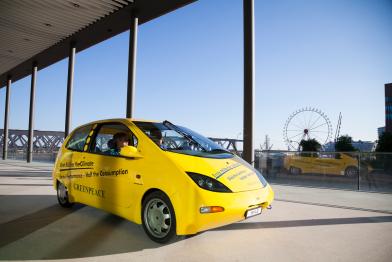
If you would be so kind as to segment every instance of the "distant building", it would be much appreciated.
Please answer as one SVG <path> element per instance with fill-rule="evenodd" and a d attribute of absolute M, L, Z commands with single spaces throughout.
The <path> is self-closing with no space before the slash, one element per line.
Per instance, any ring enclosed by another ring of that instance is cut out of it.
<path fill-rule="evenodd" d="M 358 140 L 360 141 L 353 141 L 352 143 L 353 147 L 357 150 L 366 152 L 370 152 L 375 150 L 375 142 L 368 141 L 364 141 Z M 328 151 L 332 152 L 335 151 L 335 143 L 333 142 L 329 142 L 324 145 L 324 151 Z"/>
<path fill-rule="evenodd" d="M 333 142 L 330 142 L 326 143 L 323 147 L 324 151 L 328 151 L 332 152 L 335 151 L 335 143 Z"/>
<path fill-rule="evenodd" d="M 390 84 L 385 84 L 385 117 L 386 121 L 385 132 L 392 132 L 392 83 L 388 83 Z"/>
<path fill-rule="evenodd" d="M 380 138 L 380 137 L 385 131 L 385 126 L 383 127 L 379 127 L 377 130 L 378 134 L 378 138 Z"/>
<path fill-rule="evenodd" d="M 360 141 L 353 141 L 352 143 L 353 147 L 360 151 L 371 152 L 369 151 L 374 151 L 375 147 L 375 142 L 368 141 L 364 141 L 358 140 Z"/>

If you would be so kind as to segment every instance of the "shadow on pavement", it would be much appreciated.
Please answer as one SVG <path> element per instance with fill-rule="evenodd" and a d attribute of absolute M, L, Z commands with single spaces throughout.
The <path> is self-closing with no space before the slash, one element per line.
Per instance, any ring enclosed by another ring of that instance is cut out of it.
<path fill-rule="evenodd" d="M 104 218 L 94 225 L 81 233 L 74 235 L 72 240 L 64 243 L 61 247 L 56 249 L 42 257 L 44 259 L 61 259 L 74 258 L 91 257 L 116 254 L 135 252 L 140 250 L 163 247 L 163 245 L 151 241 L 145 234 L 142 227 L 124 219 L 108 213 Z"/>
<path fill-rule="evenodd" d="M 34 183 L 30 184 L 10 184 L 6 183 L 4 184 L 0 184 L 0 186 L 54 186 L 51 184 L 32 184 Z"/>
<path fill-rule="evenodd" d="M 2 224 L 0 224 L 0 230 L 1 234 L 0 241 L 0 248 L 8 244 L 26 236 L 33 232 L 46 226 L 66 216 L 71 213 L 76 211 L 83 207 L 82 205 L 76 205 L 72 208 L 68 209 L 62 208 L 56 204 L 43 209 L 39 210 L 35 212 Z M 55 196 L 47 196 L 52 198 Z M 8 198 L 11 196 L 7 196 Z"/>
<path fill-rule="evenodd" d="M 392 216 L 376 216 L 372 217 L 361 217 L 339 218 L 316 219 L 298 220 L 279 221 L 261 222 L 237 223 L 228 225 L 220 228 L 214 229 L 214 231 L 229 230 L 257 229 L 260 228 L 276 228 L 299 227 L 312 226 L 335 225 L 352 224 L 375 223 L 381 223 L 392 222 Z"/>
<path fill-rule="evenodd" d="M 45 206 L 31 213 L 4 223 L 0 224 L 0 260 L 61 259 L 91 257 L 133 252 L 153 248 L 158 248 L 164 246 L 150 240 L 144 232 L 141 226 L 101 210 L 79 204 L 75 205 L 69 209 L 60 207 L 55 201 L 56 195 L 14 195 L 7 195 L 0 199 L 15 202 L 19 209 L 26 205 L 34 205 L 34 201 L 45 202 Z M 7 211 L 0 207 L 0 214 Z M 182 240 L 184 238 L 178 238 L 170 243 Z M 22 207 L 17 204 L 23 202 Z"/>
<path fill-rule="evenodd" d="M 284 202 L 301 204 L 310 205 L 320 206 L 327 207 L 337 208 L 353 210 L 362 211 L 379 213 L 392 214 L 392 211 L 386 210 L 380 210 L 364 208 L 354 207 L 345 206 L 328 204 L 321 203 L 317 203 L 304 201 L 291 200 L 283 199 L 276 198 L 275 201 L 279 201 Z"/>
<path fill-rule="evenodd" d="M 49 172 L 35 171 L 37 172 L 25 171 L 13 171 L 5 172 L 1 171 L 0 173 L 0 177 L 14 178 L 15 177 L 34 178 L 34 177 L 47 178 L 45 177 L 51 178 L 51 173 Z"/>

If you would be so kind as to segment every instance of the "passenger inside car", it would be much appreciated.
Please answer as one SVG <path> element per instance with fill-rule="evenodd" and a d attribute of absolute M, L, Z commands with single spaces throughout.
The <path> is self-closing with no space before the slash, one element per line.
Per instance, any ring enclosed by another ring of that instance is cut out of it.
<path fill-rule="evenodd" d="M 159 146 L 162 147 L 163 145 L 163 139 L 161 131 L 158 129 L 154 129 L 150 131 L 150 136 L 153 141 Z"/>

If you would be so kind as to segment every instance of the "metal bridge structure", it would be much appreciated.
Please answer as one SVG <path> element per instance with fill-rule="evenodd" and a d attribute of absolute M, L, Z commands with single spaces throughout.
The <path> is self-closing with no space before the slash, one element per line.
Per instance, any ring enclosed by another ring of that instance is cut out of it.
<path fill-rule="evenodd" d="M 61 146 L 64 140 L 64 132 L 58 131 L 46 131 L 34 130 L 33 143 L 33 150 L 35 151 L 48 153 L 57 152 Z M 28 148 L 28 130 L 9 129 L 8 140 L 8 150 L 22 150 Z M 0 145 L 3 146 L 4 140 L 4 130 L 0 128 Z"/>
<path fill-rule="evenodd" d="M 61 131 L 48 131 L 34 130 L 33 145 L 33 151 L 40 153 L 57 153 L 59 149 L 62 145 L 64 141 L 64 137 L 65 133 Z M 8 140 L 8 147 L 9 151 L 13 151 L 20 150 L 25 151 L 28 147 L 28 130 L 9 129 Z M 242 143 L 242 140 L 226 138 L 210 138 L 210 139 L 224 148 L 230 151 L 234 152 L 238 152 L 238 143 Z M 2 148 L 4 141 L 4 130 L 0 128 L 0 145 Z"/>
<path fill-rule="evenodd" d="M 209 139 L 210 139 L 224 148 L 235 153 L 237 153 L 239 152 L 238 145 L 239 143 L 243 143 L 243 140 L 226 138 L 214 138 L 210 137 Z"/>

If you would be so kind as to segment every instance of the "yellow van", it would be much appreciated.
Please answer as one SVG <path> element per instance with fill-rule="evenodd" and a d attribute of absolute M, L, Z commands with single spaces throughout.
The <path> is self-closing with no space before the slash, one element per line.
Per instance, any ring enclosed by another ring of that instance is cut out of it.
<path fill-rule="evenodd" d="M 260 214 L 263 209 L 269 208 L 274 197 L 274 192 L 262 175 L 244 160 L 229 152 L 210 140 L 187 128 L 175 125 L 169 122 L 138 121 L 131 119 L 109 119 L 90 123 L 77 128 L 66 138 L 58 154 L 53 172 L 53 185 L 56 190 L 59 204 L 64 207 L 69 207 L 76 202 L 102 209 L 142 225 L 147 235 L 156 242 L 164 243 L 176 235 L 188 235 L 242 220 Z"/>
<path fill-rule="evenodd" d="M 300 155 L 286 156 L 284 162 L 285 167 L 289 172 L 291 174 L 321 174 L 338 175 L 350 177 L 356 177 L 358 174 L 358 160 L 355 158 L 343 153 L 334 153 L 330 154 L 324 153 L 304 153 L 307 154 L 314 154 L 311 156 L 302 156 Z"/>

